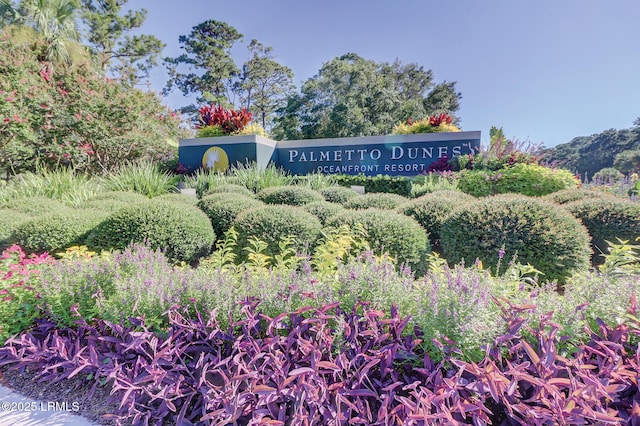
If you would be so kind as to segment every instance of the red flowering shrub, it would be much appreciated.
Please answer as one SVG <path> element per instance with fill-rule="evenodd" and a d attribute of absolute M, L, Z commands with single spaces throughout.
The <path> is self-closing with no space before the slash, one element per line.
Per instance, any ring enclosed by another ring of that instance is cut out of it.
<path fill-rule="evenodd" d="M 245 108 L 239 110 L 227 109 L 219 105 L 204 105 L 199 110 L 199 122 L 197 126 L 198 129 L 203 129 L 207 127 L 214 126 L 219 127 L 223 134 L 231 134 L 240 131 L 246 126 L 248 125 L 252 118 L 252 113 Z"/>

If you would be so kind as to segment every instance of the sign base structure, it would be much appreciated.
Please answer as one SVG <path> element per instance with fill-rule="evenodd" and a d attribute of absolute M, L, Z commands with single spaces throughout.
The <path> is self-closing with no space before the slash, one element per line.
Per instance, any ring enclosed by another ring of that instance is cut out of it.
<path fill-rule="evenodd" d="M 312 173 L 357 175 L 362 174 L 369 176 L 381 175 L 402 176 L 415 176 L 425 172 L 432 163 L 443 158 L 452 158 L 459 155 L 474 153 L 480 149 L 480 131 L 452 132 L 343 138 L 276 141 L 257 135 L 185 139 L 179 141 L 179 162 L 191 171 L 201 168 L 224 173 L 229 167 L 238 163 L 244 164 L 253 162 L 262 167 L 272 164 L 295 175 L 303 175 Z"/>

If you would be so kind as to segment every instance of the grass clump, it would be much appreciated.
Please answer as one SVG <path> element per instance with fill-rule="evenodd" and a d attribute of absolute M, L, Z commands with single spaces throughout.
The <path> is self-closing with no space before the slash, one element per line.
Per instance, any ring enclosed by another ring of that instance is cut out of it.
<path fill-rule="evenodd" d="M 178 192 L 177 185 L 179 181 L 179 177 L 160 170 L 157 165 L 147 161 L 125 164 L 119 168 L 117 172 L 111 174 L 104 178 L 104 186 L 111 191 L 129 191 L 139 193 L 150 198 L 169 193 Z"/>

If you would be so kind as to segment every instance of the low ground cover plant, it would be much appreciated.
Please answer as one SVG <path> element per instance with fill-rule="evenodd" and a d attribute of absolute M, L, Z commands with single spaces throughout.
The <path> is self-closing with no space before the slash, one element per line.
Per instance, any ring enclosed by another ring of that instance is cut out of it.
<path fill-rule="evenodd" d="M 108 382 L 121 409 L 111 417 L 135 423 L 153 419 L 211 424 L 222 422 L 282 424 L 304 418 L 319 422 L 348 421 L 354 424 L 416 424 L 440 421 L 482 424 L 571 424 L 640 422 L 634 402 L 640 322 L 636 321 L 640 266 L 636 239 L 610 241 L 601 267 L 588 268 L 589 238 L 581 224 L 560 205 L 523 196 L 498 196 L 476 200 L 458 192 L 435 192 L 410 201 L 403 197 L 403 213 L 370 209 L 344 212 L 336 202 L 318 201 L 301 206 L 266 205 L 251 196 L 270 184 L 293 179 L 275 170 L 261 183 L 262 171 L 248 168 L 225 175 L 207 174 L 198 201 L 175 194 L 149 198 L 129 192 L 107 192 L 89 197 L 84 206 L 94 219 L 105 213 L 107 219 L 93 229 L 95 241 L 118 240 L 53 253 L 59 260 L 44 256 L 30 258 L 17 246 L 0 258 L 0 334 L 1 339 L 13 336 L 0 351 L 0 365 L 26 367 L 38 372 L 44 381 L 84 376 L 95 387 Z M 440 224 L 440 239 L 455 241 L 443 258 L 431 252 L 428 233 Z M 321 198 L 342 201 L 365 198 L 346 188 L 320 188 Z M 0 211 L 42 220 L 41 212 L 19 213 L 11 208 L 30 208 L 28 198 L 17 197 Z M 455 198 L 464 209 L 439 210 L 441 201 Z M 609 203 L 610 198 L 575 201 Z M 56 209 L 68 209 L 69 204 L 58 203 Z M 476 239 L 480 245 L 465 253 Z M 634 223 L 630 215 L 619 222 Z M 229 192 L 224 185 L 240 185 Z M 57 201 L 45 197 L 41 205 Z M 583 396 L 597 391 L 599 398 Z"/>

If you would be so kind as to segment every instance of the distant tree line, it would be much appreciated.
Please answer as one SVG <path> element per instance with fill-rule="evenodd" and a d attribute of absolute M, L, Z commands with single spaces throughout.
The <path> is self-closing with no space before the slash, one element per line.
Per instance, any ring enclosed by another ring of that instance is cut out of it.
<path fill-rule="evenodd" d="M 606 168 L 613 168 L 624 174 L 640 172 L 640 118 L 637 118 L 631 128 L 618 130 L 610 129 L 594 135 L 577 137 L 566 143 L 547 150 L 546 161 L 559 164 L 563 167 L 573 171 L 585 178 L 590 179 L 599 171 Z"/>

